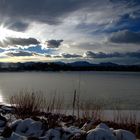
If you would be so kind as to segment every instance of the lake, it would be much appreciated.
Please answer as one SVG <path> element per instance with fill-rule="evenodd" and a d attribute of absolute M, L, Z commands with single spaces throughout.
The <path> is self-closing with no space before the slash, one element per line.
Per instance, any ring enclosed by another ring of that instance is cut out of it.
<path fill-rule="evenodd" d="M 42 91 L 46 96 L 46 98 L 48 98 L 53 95 L 65 96 L 65 101 L 68 102 L 72 99 L 74 91 L 75 89 L 80 95 L 81 100 L 97 100 L 104 101 L 107 105 L 109 109 L 111 109 L 113 103 L 118 102 L 121 106 L 122 109 L 140 109 L 140 73 L 136 72 L 96 72 L 92 71 L 94 72 L 4 72 L 0 73 L 0 102 L 8 102 L 8 98 L 13 95 L 19 92 L 19 91 L 27 89 L 28 90 Z"/>

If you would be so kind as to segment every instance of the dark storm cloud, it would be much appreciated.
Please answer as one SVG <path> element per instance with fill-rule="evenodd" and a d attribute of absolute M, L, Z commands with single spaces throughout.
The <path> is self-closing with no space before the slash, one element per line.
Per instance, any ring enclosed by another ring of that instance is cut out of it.
<path fill-rule="evenodd" d="M 25 31 L 28 27 L 29 24 L 24 22 L 18 22 L 20 21 L 16 22 L 15 22 L 10 25 L 9 29 L 11 29 L 17 31 Z"/>
<path fill-rule="evenodd" d="M 13 18 L 16 19 L 23 19 L 39 21 L 47 22 L 49 24 L 56 24 L 62 21 L 58 19 L 60 16 L 63 17 L 76 10 L 89 5 L 92 0 L 54 0 L 0 0 L 0 16 L 4 16 L 11 19 Z"/>
<path fill-rule="evenodd" d="M 63 53 L 61 54 L 55 55 L 51 55 L 51 57 L 56 58 L 64 58 L 69 59 L 76 58 L 80 58 L 81 57 L 82 58 L 84 56 L 77 54 L 71 54 L 67 53 Z"/>
<path fill-rule="evenodd" d="M 140 58 L 140 51 L 136 52 L 126 53 L 126 55 L 128 55 L 130 57 Z"/>
<path fill-rule="evenodd" d="M 49 48 L 58 48 L 61 44 L 63 41 L 64 40 L 49 40 L 47 41 L 46 41 L 48 49 Z"/>
<path fill-rule="evenodd" d="M 33 56 L 38 55 L 38 54 L 30 52 L 21 51 L 15 52 L 17 51 L 13 52 L 9 52 L 5 54 L 8 56 L 13 56 L 14 58 L 14 56 L 18 57 L 23 56 Z"/>
<path fill-rule="evenodd" d="M 127 4 L 127 6 L 136 6 L 140 4 L 140 1 L 138 0 L 109 0 L 110 2 L 117 3 L 121 2 L 125 4 Z"/>
<path fill-rule="evenodd" d="M 91 51 L 87 51 L 84 55 L 85 57 L 90 58 L 100 58 L 98 59 L 106 58 L 110 58 L 117 57 L 115 58 L 127 57 L 131 57 L 132 59 L 132 57 L 136 58 L 140 58 L 140 51 L 134 52 L 119 53 L 119 52 L 110 53 L 98 52 L 100 53 L 95 53 Z"/>
<path fill-rule="evenodd" d="M 121 31 L 115 32 L 114 32 L 109 39 L 110 42 L 117 43 L 129 43 L 140 44 L 140 32 L 134 32 L 126 30 Z"/>
<path fill-rule="evenodd" d="M 117 4 L 118 3 L 122 3 L 123 6 L 124 4 L 126 8 L 137 6 L 140 2 L 135 0 L 128 1 L 122 0 L 124 1 L 118 0 L 119 1 L 111 0 L 66 0 L 0 0 L 0 17 L 2 21 L 7 20 L 15 22 L 16 21 L 34 21 L 45 22 L 49 24 L 57 24 L 63 22 L 63 20 L 66 16 L 67 17 L 72 13 L 78 10 L 85 10 L 86 12 L 91 11 L 89 12 L 100 11 L 104 8 L 105 11 L 106 9 L 107 8 L 103 6 L 110 4 L 111 3 Z M 17 25 L 20 26 L 22 25 Z M 135 2 L 135 6 L 134 4 Z"/>
<path fill-rule="evenodd" d="M 62 56 L 60 55 L 51 55 L 51 57 L 56 58 L 62 58 Z"/>
<path fill-rule="evenodd" d="M 108 54 L 103 52 L 95 53 L 91 51 L 87 51 L 85 54 L 86 57 L 91 58 L 109 58 L 116 57 L 120 57 L 124 56 L 120 53 L 116 52 L 112 53 L 108 53 Z"/>
<path fill-rule="evenodd" d="M 63 58 L 75 58 L 82 57 L 82 56 L 77 54 L 73 54 L 63 53 L 65 54 L 61 54 Z"/>
<path fill-rule="evenodd" d="M 35 45 L 40 44 L 40 43 L 37 39 L 33 38 L 17 38 L 7 37 L 6 40 L 5 40 L 2 42 L 0 42 L 0 46 L 3 47 L 14 46 L 18 45 L 22 46 Z"/>
<path fill-rule="evenodd" d="M 50 58 L 52 57 L 52 56 L 48 54 L 46 55 L 44 56 Z"/>
<path fill-rule="evenodd" d="M 1 20 L 0 21 L 0 25 L 2 25 L 6 28 L 12 30 L 20 32 L 25 31 L 26 31 L 26 30 L 29 26 L 29 22 L 21 21 L 22 20 L 17 21 L 13 19 L 12 21 L 12 19 L 8 19 L 4 20 L 4 19 L 5 18 L 0 16 Z"/>

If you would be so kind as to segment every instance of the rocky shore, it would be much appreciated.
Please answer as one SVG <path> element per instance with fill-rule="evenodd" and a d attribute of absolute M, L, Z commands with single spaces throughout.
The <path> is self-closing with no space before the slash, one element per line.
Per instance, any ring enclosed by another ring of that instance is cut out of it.
<path fill-rule="evenodd" d="M 0 116 L 0 139 L 3 140 L 136 140 L 136 138 L 135 134 L 128 130 L 122 129 L 121 128 L 115 129 L 117 128 L 114 124 L 114 128 L 109 126 L 112 126 L 108 123 L 110 122 L 106 122 L 91 120 L 87 120 L 83 118 L 81 119 L 77 119 L 76 116 L 66 115 L 62 114 L 44 113 L 38 116 L 32 116 L 29 118 L 15 118 L 14 111 L 14 107 L 2 106 L 0 108 L 1 115 Z"/>

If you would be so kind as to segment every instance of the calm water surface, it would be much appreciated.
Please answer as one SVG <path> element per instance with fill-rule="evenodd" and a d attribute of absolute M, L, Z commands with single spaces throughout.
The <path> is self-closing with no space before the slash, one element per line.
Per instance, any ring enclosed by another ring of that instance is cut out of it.
<path fill-rule="evenodd" d="M 37 90 L 37 91 L 41 90 L 46 96 L 47 97 L 52 96 L 52 94 L 64 95 L 67 101 L 71 99 L 73 95 L 74 90 L 76 90 L 80 93 L 81 99 L 85 100 L 94 99 L 98 99 L 103 100 L 111 106 L 116 101 L 120 102 L 121 106 L 125 109 L 140 109 L 140 73 L 130 72 L 12 72 L 14 73 L 7 72 L 9 73 L 5 72 L 4 73 L 0 73 L 0 102 L 4 102 L 7 101 L 8 97 L 17 93 L 21 90 L 27 89 L 30 90 Z"/>

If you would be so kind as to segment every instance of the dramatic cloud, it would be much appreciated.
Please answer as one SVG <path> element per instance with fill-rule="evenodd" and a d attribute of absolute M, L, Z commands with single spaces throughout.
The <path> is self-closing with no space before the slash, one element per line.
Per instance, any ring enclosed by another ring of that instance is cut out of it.
<path fill-rule="evenodd" d="M 29 24 L 25 22 L 21 22 L 17 21 L 19 22 L 14 22 L 9 26 L 9 30 L 10 29 L 17 31 L 21 31 L 19 32 L 24 31 L 28 28 Z M 7 24 L 8 24 L 8 23 L 7 22 Z"/>
<path fill-rule="evenodd" d="M 132 57 L 136 58 L 140 58 L 140 51 L 134 52 L 119 53 L 119 52 L 110 53 L 98 52 L 100 53 L 95 53 L 91 51 L 87 51 L 84 55 L 84 57 L 91 58 L 113 58 L 114 57 L 118 58 L 122 57 L 120 58 L 125 57 L 131 57 L 132 59 Z"/>
<path fill-rule="evenodd" d="M 136 52 L 126 53 L 127 56 L 131 57 L 140 58 L 140 51 Z"/>
<path fill-rule="evenodd" d="M 45 55 L 45 57 L 51 58 L 53 56 L 49 55 Z"/>
<path fill-rule="evenodd" d="M 16 51 L 18 52 L 14 51 L 16 52 L 9 52 L 5 54 L 8 56 L 13 56 L 11 57 L 15 56 L 17 57 L 24 56 L 33 56 L 37 55 L 37 54 L 29 52 L 21 51 Z"/>
<path fill-rule="evenodd" d="M 63 41 L 64 40 L 49 40 L 47 41 L 46 41 L 48 49 L 49 48 L 58 48 L 61 44 Z"/>
<path fill-rule="evenodd" d="M 69 0 L 31 0 L 13 0 L 15 1 L 7 0 L 1 0 L 0 3 L 0 15 L 3 16 L 3 15 L 8 18 L 14 18 L 19 20 L 20 19 L 32 20 L 37 21 L 46 22 L 49 24 L 57 24 L 61 22 L 62 21 L 58 18 L 62 17 L 61 18 L 67 15 L 71 12 L 73 12 L 80 8 L 85 7 L 90 5 L 91 0 L 75 0 L 77 1 Z"/>
<path fill-rule="evenodd" d="M 4 41 L 0 42 L 0 46 L 3 47 L 14 46 L 18 45 L 22 46 L 35 45 L 40 44 L 40 42 L 34 38 L 17 38 L 7 37 Z"/>
<path fill-rule="evenodd" d="M 51 55 L 52 58 L 62 58 L 62 56 L 60 55 Z"/>
<path fill-rule="evenodd" d="M 67 59 L 78 58 L 82 58 L 84 56 L 76 54 L 62 53 L 63 54 L 55 55 L 46 55 L 46 57 L 59 58 L 63 58 L 61 59 L 65 58 Z"/>
<path fill-rule="evenodd" d="M 106 60 L 111 62 L 116 59 L 122 62 L 122 59 L 133 58 L 133 62 L 137 59 L 139 60 L 140 31 L 140 0 L 0 0 L 0 48 L 5 49 L 0 51 L 1 54 L 7 51 L 12 52 L 11 56 L 15 54 L 16 55 L 25 55 L 20 52 L 21 51 L 30 53 L 29 58 L 23 57 L 29 60 L 32 60 L 30 56 L 35 53 L 45 56 L 36 58 L 41 61 L 61 59 L 65 61 L 81 60 L 81 59 L 94 62 L 99 60 L 103 61 Z M 23 58 L 22 57 L 18 57 L 19 61 Z M 10 55 L 6 61 L 10 60 Z M 80 56 L 84 53 L 84 57 Z M 13 57 L 12 61 L 15 61 Z M 89 59 L 94 58 L 96 59 Z"/>
<path fill-rule="evenodd" d="M 140 44 L 140 32 L 134 32 L 126 30 L 122 30 L 124 31 L 120 31 L 113 33 L 109 39 L 109 41 L 113 42 L 114 43 L 129 43 Z"/>
<path fill-rule="evenodd" d="M 65 53 L 60 55 L 64 58 L 74 58 L 83 57 L 81 55 L 75 54 L 67 54 Z"/>
<path fill-rule="evenodd" d="M 90 58 L 105 58 L 118 57 L 122 57 L 122 54 L 118 53 L 117 52 L 108 54 L 106 53 L 101 52 L 97 53 L 95 53 L 91 51 L 87 51 L 84 55 L 85 57 Z"/>

